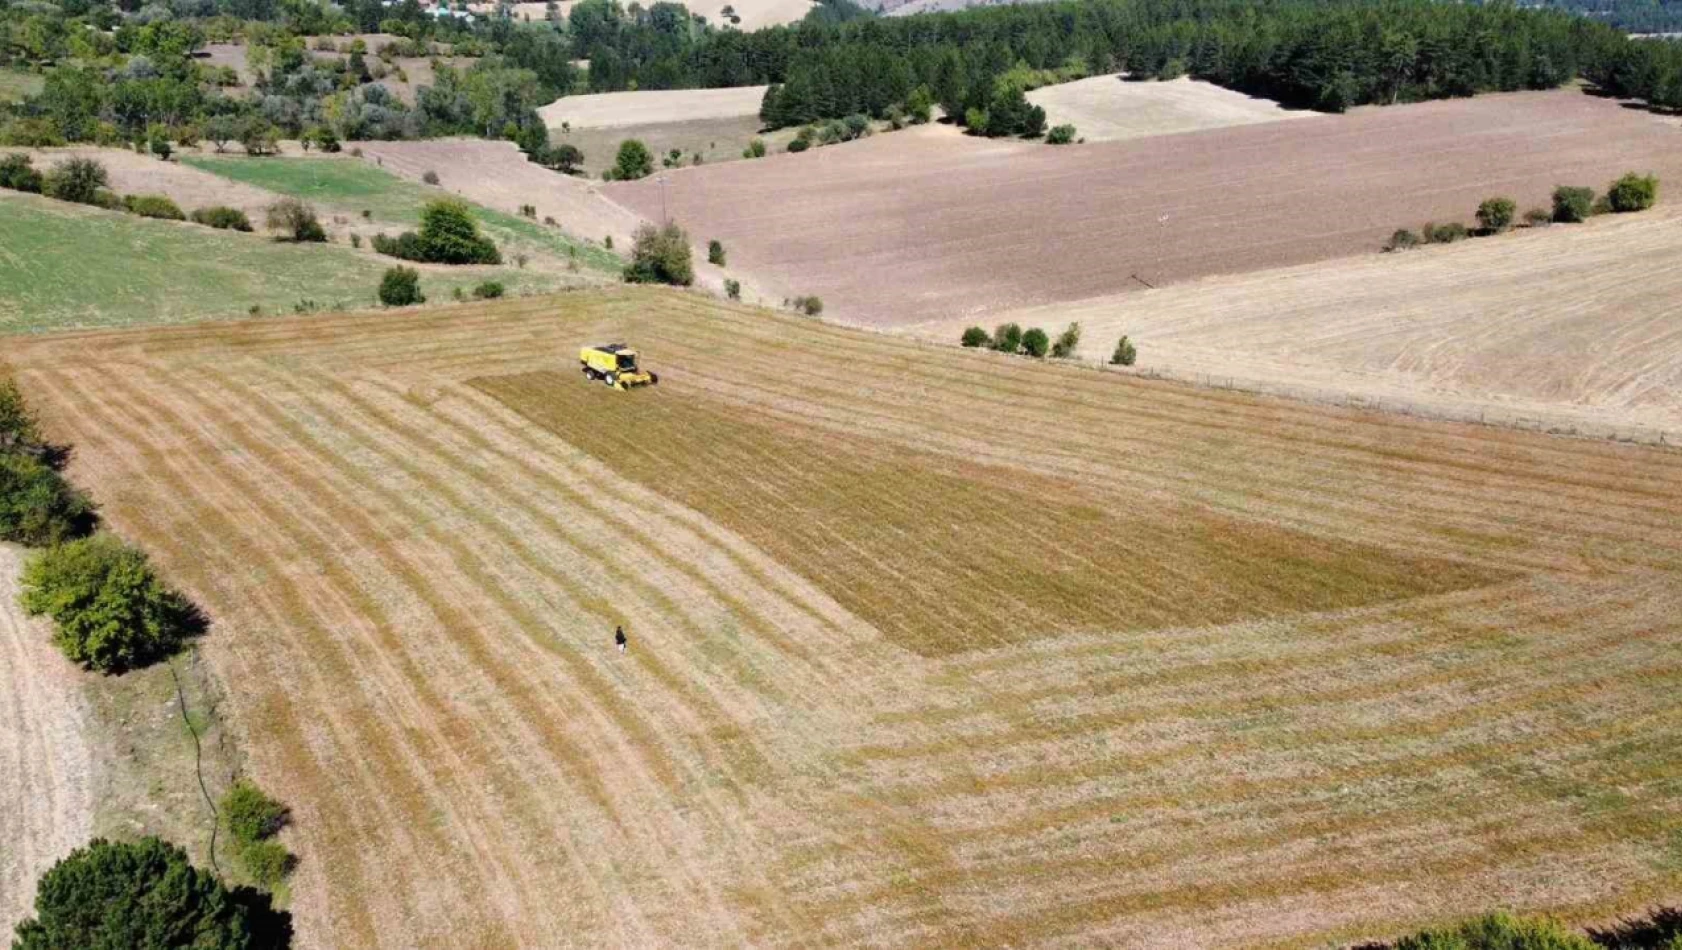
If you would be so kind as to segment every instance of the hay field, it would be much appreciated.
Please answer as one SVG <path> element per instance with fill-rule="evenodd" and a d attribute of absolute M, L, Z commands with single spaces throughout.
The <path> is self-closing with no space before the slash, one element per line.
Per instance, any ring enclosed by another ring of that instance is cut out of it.
<path fill-rule="evenodd" d="M 1079 300 L 1216 274 L 1264 269 L 1375 252 L 1396 228 L 1455 219 L 1469 222 L 1480 200 L 1503 193 L 1528 206 L 1545 203 L 1556 183 L 1582 183 L 1601 189 L 1624 170 L 1654 171 L 1666 180 L 1682 180 L 1677 130 L 1654 117 L 1570 89 L 1358 110 L 1346 116 L 1260 124 L 1069 148 L 961 137 L 948 128 L 922 128 L 800 154 L 694 169 L 670 176 L 665 198 L 675 221 L 728 245 L 734 266 L 788 295 L 819 294 L 828 317 L 881 326 L 949 318 L 986 318 L 1016 308 Z M 605 185 L 603 193 L 646 215 L 660 213 L 660 185 L 646 181 Z"/>
<path fill-rule="evenodd" d="M 1671 263 L 1682 258 L 1682 208 L 1662 205 L 1644 214 L 1597 218 L 1585 225 L 1548 227 L 1452 245 L 1196 281 L 1157 290 L 1021 310 L 1000 317 L 1057 331 L 1072 321 L 1083 324 L 1082 358 L 1105 361 L 1124 332 L 1139 346 L 1140 367 L 1193 376 L 1207 376 L 1289 393 L 1340 394 L 1468 417 L 1605 432 L 1638 427 L 1682 436 L 1682 277 Z M 965 321 L 949 320 L 914 328 L 918 336 L 955 343 Z"/>
<path fill-rule="evenodd" d="M 599 129 L 712 119 L 721 119 L 757 116 L 766 89 L 763 85 L 725 88 L 617 92 L 567 96 L 539 109 L 539 114 L 550 128 L 559 129 L 565 121 L 575 129 Z"/>
<path fill-rule="evenodd" d="M 144 543 L 215 619 L 202 649 L 228 686 L 231 721 L 258 779 L 294 806 L 299 946 L 1181 946 L 1322 945 L 1497 904 L 1595 916 L 1678 895 L 1682 605 L 1682 458 L 1670 452 L 1317 408 L 929 346 L 659 291 L 626 289 L 467 307 L 8 340 L 8 355 L 114 527 Z M 627 396 L 577 378 L 574 347 L 607 337 L 636 341 L 662 385 Z M 627 655 L 611 648 L 616 623 L 631 634 Z"/>
<path fill-rule="evenodd" d="M 1088 143 L 1123 140 L 1232 126 L 1323 116 L 1309 110 L 1289 110 L 1272 101 L 1229 90 L 1204 81 L 1182 78 L 1166 82 L 1130 82 L 1117 75 L 1104 75 L 1042 87 L 1026 94 L 1030 102 L 1045 109 L 1048 125 L 1073 124 Z"/>

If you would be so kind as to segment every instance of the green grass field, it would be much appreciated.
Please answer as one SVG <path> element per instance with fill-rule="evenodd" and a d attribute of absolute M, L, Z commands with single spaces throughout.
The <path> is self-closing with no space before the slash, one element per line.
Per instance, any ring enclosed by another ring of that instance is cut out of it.
<path fill-rule="evenodd" d="M 39 75 L 11 69 L 0 69 L 0 102 L 20 101 L 26 96 L 38 94 L 43 87 L 43 78 Z"/>
<path fill-rule="evenodd" d="M 7 194 L 0 198 L 0 333 L 35 332 L 70 328 L 183 322 L 248 314 L 253 305 L 268 313 L 290 313 L 306 300 L 326 310 L 375 306 L 377 284 L 387 265 L 381 259 L 337 246 L 282 244 L 261 237 L 136 217 L 29 196 Z M 486 280 L 500 280 L 510 293 L 556 289 L 567 282 L 563 275 L 526 270 L 475 267 L 423 272 L 422 289 L 434 301 L 446 300 L 457 286 L 467 290 Z"/>
<path fill-rule="evenodd" d="M 353 158 L 294 158 L 274 157 L 255 160 L 242 156 L 189 156 L 182 163 L 236 181 L 310 201 L 319 207 L 357 218 L 367 210 L 373 219 L 408 226 L 418 225 L 421 210 L 427 202 L 449 194 L 441 189 L 418 185 Z M 624 265 L 621 258 L 600 246 L 573 239 L 560 231 L 520 217 L 470 203 L 486 232 L 505 252 L 521 250 L 551 255 L 564 260 L 576 252 L 580 266 L 616 273 Z"/>

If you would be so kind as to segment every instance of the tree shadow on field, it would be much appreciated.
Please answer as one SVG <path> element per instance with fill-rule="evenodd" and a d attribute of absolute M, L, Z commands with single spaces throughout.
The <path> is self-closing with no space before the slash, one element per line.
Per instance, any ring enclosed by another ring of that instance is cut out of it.
<path fill-rule="evenodd" d="M 294 934 L 291 912 L 273 907 L 273 894 L 243 885 L 231 889 L 230 894 L 233 901 L 244 910 L 251 929 L 253 950 L 289 950 Z"/>
<path fill-rule="evenodd" d="M 1656 910 L 1646 917 L 1621 920 L 1607 928 L 1589 928 L 1588 936 L 1597 944 L 1610 950 L 1662 950 L 1673 945 L 1677 937 L 1682 935 L 1682 908 L 1668 907 Z"/>

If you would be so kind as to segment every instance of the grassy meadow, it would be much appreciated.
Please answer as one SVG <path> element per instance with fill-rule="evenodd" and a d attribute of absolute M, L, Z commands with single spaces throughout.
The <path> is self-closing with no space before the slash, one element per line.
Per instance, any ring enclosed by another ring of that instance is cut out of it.
<path fill-rule="evenodd" d="M 301 305 L 323 310 L 375 307 L 380 276 L 394 262 L 340 246 L 279 243 L 262 236 L 144 218 L 9 192 L 0 198 L 0 333 L 36 332 L 60 329 L 168 323 L 247 315 L 255 307 L 265 314 L 290 313 Z M 472 268 L 423 270 L 422 291 L 435 302 L 487 280 L 503 281 L 509 293 L 554 289 L 566 281 L 559 275 L 518 268 Z"/>

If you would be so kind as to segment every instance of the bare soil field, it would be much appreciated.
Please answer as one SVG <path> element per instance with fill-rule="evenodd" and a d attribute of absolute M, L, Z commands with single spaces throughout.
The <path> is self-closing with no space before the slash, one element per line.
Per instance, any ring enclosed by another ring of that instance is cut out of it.
<path fill-rule="evenodd" d="M 1322 116 L 1314 111 L 1285 109 L 1275 102 L 1226 89 L 1207 82 L 1185 78 L 1164 82 L 1130 82 L 1117 75 L 1104 75 L 1039 88 L 1026 94 L 1029 101 L 1045 109 L 1048 125 L 1073 124 L 1085 142 L 1116 141 L 1207 129 Z"/>
<path fill-rule="evenodd" d="M 745 33 L 768 27 L 794 23 L 802 19 L 817 4 L 812 0 L 686 0 L 685 4 L 691 12 L 703 16 L 715 27 L 731 25 Z M 741 22 L 732 24 L 722 13 L 728 5 Z"/>
<path fill-rule="evenodd" d="M 598 129 L 715 119 L 757 117 L 766 86 L 726 88 L 620 92 L 567 96 L 539 109 L 539 113 L 550 128 L 559 129 L 565 121 L 574 129 Z"/>
<path fill-rule="evenodd" d="M 800 154 L 689 170 L 670 177 L 664 195 L 671 216 L 692 231 L 724 240 L 736 266 L 784 294 L 817 294 L 839 319 L 885 326 L 948 318 L 982 319 L 1022 307 L 1078 300 L 1210 275 L 1263 269 L 1373 252 L 1397 229 L 1433 219 L 1470 221 L 1478 202 L 1494 194 L 1508 194 L 1525 207 L 1545 203 L 1556 183 L 1588 184 L 1598 189 L 1631 168 L 1682 181 L 1678 130 L 1646 114 L 1571 89 L 1359 110 L 1345 116 L 1270 123 L 1075 147 L 972 139 L 945 127 L 915 129 Z M 648 180 L 606 185 L 603 193 L 646 215 L 660 214 L 661 185 Z"/>
<path fill-rule="evenodd" d="M 91 713 L 82 693 L 78 674 L 51 645 L 50 625 L 25 617 L 17 602 L 23 553 L 11 545 L 0 545 L 0 840 L 6 843 L 0 850 L 0 934 L 11 934 L 17 922 L 31 914 L 37 878 L 55 862 L 86 841 L 93 831 L 97 758 L 91 738 Z"/>
<path fill-rule="evenodd" d="M 1670 263 L 1682 258 L 1682 210 L 1663 206 L 1644 214 L 1598 218 L 1583 226 L 1554 226 L 1453 245 L 1190 282 L 1163 289 L 1021 310 L 1000 317 L 1057 331 L 1075 320 L 1083 326 L 1081 357 L 1106 361 L 1120 335 L 1127 333 L 1139 348 L 1141 368 L 1319 398 L 1344 395 L 1400 408 L 1611 435 L 1649 438 L 1668 431 L 1671 442 L 1682 440 L 1682 277 Z M 917 327 L 917 335 L 951 343 L 966 325 L 961 319 Z"/>
<path fill-rule="evenodd" d="M 574 130 L 563 133 L 558 127 L 550 131 L 551 144 L 573 144 L 585 154 L 584 169 L 589 176 L 598 177 L 614 164 L 619 146 L 623 141 L 634 138 L 644 142 L 660 161 L 673 149 L 678 149 L 683 155 L 683 167 L 690 167 L 697 153 L 707 165 L 740 160 L 744 150 L 754 138 L 764 141 L 770 154 L 782 152 L 799 131 L 792 128 L 761 134 L 759 119 L 752 115 L 726 118 Z"/>
<path fill-rule="evenodd" d="M 7 349 L 53 436 L 77 447 L 71 473 L 214 619 L 201 650 L 228 686 L 228 710 L 257 778 L 293 807 L 299 946 L 1326 946 L 1498 904 L 1590 919 L 1677 897 L 1675 784 L 1682 779 L 1682 522 L 1682 454 L 1306 405 L 937 347 L 655 290 L 627 288 L 413 313 L 377 313 L 17 339 Z M 662 384 L 629 395 L 584 383 L 571 362 L 580 342 L 634 341 Z"/>

